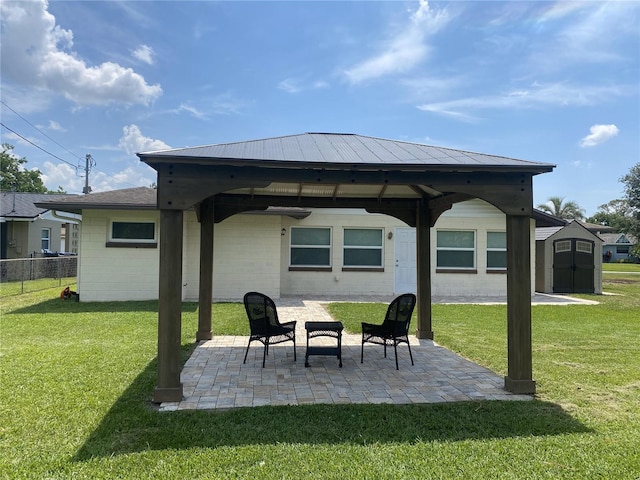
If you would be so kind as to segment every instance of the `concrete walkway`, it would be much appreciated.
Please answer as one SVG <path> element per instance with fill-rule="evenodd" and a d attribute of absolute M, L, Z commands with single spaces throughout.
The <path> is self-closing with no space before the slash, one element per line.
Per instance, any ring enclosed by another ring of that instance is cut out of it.
<path fill-rule="evenodd" d="M 394 404 L 435 403 L 477 400 L 531 400 L 532 396 L 511 394 L 503 389 L 504 379 L 493 372 L 470 361 L 429 340 L 410 339 L 415 365 L 411 365 L 406 345 L 399 346 L 398 351 L 400 369 L 396 371 L 393 349 L 388 349 L 388 357 L 384 359 L 382 346 L 366 344 L 364 363 L 360 363 L 361 335 L 343 334 L 342 345 L 343 368 L 339 368 L 337 357 L 313 356 L 309 358 L 310 368 L 304 366 L 306 343 L 305 321 L 329 321 L 333 320 L 322 305 L 332 301 L 373 301 L 389 303 L 393 298 L 370 297 L 348 298 L 285 298 L 276 300 L 280 322 L 297 321 L 296 329 L 297 361 L 294 362 L 293 346 L 291 342 L 271 346 L 265 368 L 262 368 L 262 343 L 253 342 L 246 363 L 242 364 L 248 338 L 243 336 L 216 336 L 212 340 L 199 343 L 185 365 L 181 375 L 184 391 L 184 401 L 163 403 L 159 408 L 163 411 L 198 409 L 223 409 L 269 405 L 338 404 L 363 403 L 376 404 L 385 403 Z M 532 300 L 534 304 L 565 304 L 590 302 L 563 296 L 537 295 Z M 503 299 L 445 297 L 434 299 L 434 303 L 504 303 Z M 320 337 L 311 340 L 314 345 L 335 345 L 335 339 Z"/>

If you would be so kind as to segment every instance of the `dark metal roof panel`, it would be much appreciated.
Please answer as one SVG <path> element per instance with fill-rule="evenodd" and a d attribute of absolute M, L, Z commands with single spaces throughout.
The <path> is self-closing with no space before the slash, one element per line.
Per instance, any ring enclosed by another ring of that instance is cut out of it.
<path fill-rule="evenodd" d="M 349 134 L 317 133 L 307 133 L 298 135 L 286 136 L 241 142 L 140 153 L 139 155 L 144 161 L 160 160 L 164 158 L 207 161 L 208 162 L 238 160 L 252 162 L 261 161 L 295 163 L 371 165 L 429 166 L 457 167 L 461 166 L 508 167 L 520 167 L 548 171 L 555 166 L 548 163 L 533 162 L 510 158 L 387 139 Z"/>

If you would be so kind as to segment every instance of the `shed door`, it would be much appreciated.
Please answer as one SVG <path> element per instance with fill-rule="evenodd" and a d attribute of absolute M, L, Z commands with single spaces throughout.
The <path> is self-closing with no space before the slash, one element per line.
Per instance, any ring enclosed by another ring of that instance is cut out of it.
<path fill-rule="evenodd" d="M 594 242 L 578 239 L 564 239 L 554 241 L 553 287 L 553 291 L 557 293 L 594 293 L 594 272 L 595 268 L 594 259 Z"/>

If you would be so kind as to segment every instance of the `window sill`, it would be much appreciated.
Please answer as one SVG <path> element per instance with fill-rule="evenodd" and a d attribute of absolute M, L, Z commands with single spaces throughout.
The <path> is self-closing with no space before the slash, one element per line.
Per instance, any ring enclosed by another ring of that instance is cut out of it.
<path fill-rule="evenodd" d="M 477 269 L 462 269 L 442 268 L 436 268 L 436 273 L 458 274 L 478 274 Z"/>
<path fill-rule="evenodd" d="M 382 267 L 343 267 L 342 270 L 344 272 L 384 272 L 384 268 Z"/>
<path fill-rule="evenodd" d="M 290 266 L 288 271 L 294 271 L 313 272 L 332 272 L 332 267 L 306 267 Z"/>
<path fill-rule="evenodd" d="M 157 242 L 111 242 L 106 242 L 105 248 L 157 248 Z"/>
<path fill-rule="evenodd" d="M 505 269 L 487 269 L 486 272 L 486 274 L 507 274 L 507 270 Z"/>

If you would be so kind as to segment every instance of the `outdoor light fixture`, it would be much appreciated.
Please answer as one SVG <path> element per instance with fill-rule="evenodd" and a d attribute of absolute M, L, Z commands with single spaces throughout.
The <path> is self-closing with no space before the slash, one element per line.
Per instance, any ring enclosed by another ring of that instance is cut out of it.
<path fill-rule="evenodd" d="M 390 231 L 387 236 L 387 237 L 390 241 L 393 237 L 393 232 Z"/>
<path fill-rule="evenodd" d="M 285 236 L 286 232 L 286 229 L 284 228 L 282 228 L 281 232 L 281 236 Z"/>

